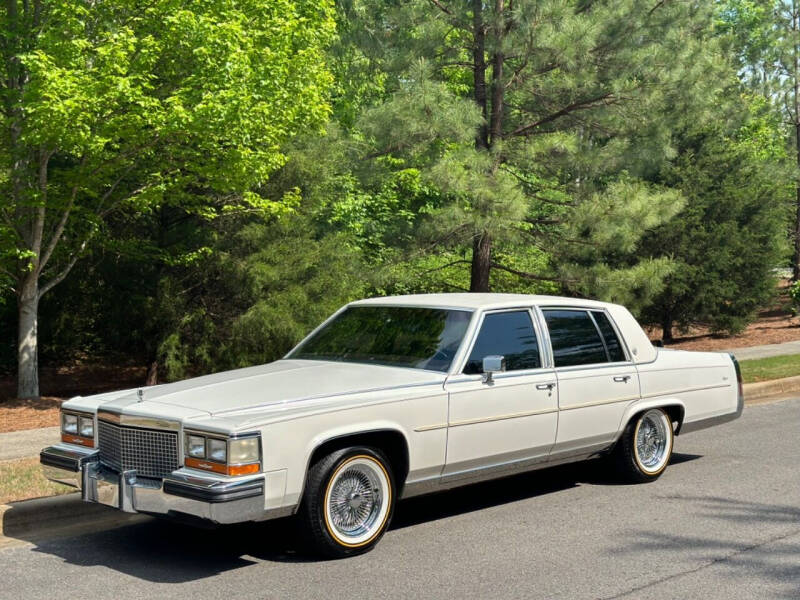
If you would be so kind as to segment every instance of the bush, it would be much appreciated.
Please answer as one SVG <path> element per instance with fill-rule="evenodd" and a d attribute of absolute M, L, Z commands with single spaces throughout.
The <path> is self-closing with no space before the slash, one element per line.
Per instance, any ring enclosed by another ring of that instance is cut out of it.
<path fill-rule="evenodd" d="M 789 287 L 789 296 L 792 301 L 792 313 L 796 316 L 800 311 L 800 281 L 798 281 Z"/>

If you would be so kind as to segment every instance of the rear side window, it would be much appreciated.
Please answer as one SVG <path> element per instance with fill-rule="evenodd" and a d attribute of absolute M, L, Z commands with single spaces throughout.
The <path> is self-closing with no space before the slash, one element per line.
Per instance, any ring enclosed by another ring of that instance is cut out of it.
<path fill-rule="evenodd" d="M 494 355 L 500 355 L 505 357 L 507 371 L 539 368 L 541 365 L 538 342 L 528 311 L 512 311 L 514 312 L 493 313 L 485 316 L 476 340 L 464 370 L 465 374 L 479 374 L 483 372 L 482 363 L 484 357 Z"/>
<path fill-rule="evenodd" d="M 626 357 L 619 339 L 607 315 L 601 311 L 591 311 L 604 339 L 608 353 L 610 362 L 619 362 L 626 361 Z"/>
<path fill-rule="evenodd" d="M 592 364 L 608 362 L 605 346 L 596 326 L 588 312 L 581 310 L 565 310 L 551 309 L 542 311 L 548 328 L 554 355 L 554 362 L 556 367 Z"/>

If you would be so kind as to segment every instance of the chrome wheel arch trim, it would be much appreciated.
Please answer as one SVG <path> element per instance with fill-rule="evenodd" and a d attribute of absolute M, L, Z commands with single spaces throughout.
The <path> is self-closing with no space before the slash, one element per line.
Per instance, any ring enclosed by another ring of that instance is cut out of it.
<path fill-rule="evenodd" d="M 658 397 L 656 398 L 645 398 L 631 403 L 623 414 L 619 425 L 615 443 L 620 439 L 624 431 L 626 425 L 635 417 L 652 409 L 661 409 L 668 413 L 669 409 L 678 409 L 684 416 L 686 412 L 686 408 L 682 400 L 675 398 L 666 398 Z M 678 422 L 676 427 L 673 432 L 677 436 L 683 429 L 683 422 L 682 418 Z"/>
<path fill-rule="evenodd" d="M 311 467 L 311 461 L 317 451 L 325 445 L 330 443 L 343 442 L 347 439 L 369 434 L 385 434 L 400 435 L 405 445 L 405 457 L 406 467 L 410 466 L 410 446 L 407 434 L 401 428 L 387 426 L 362 429 L 354 429 L 350 431 L 338 432 L 334 434 L 319 436 L 312 440 L 307 449 L 305 461 L 305 469 L 302 484 L 297 495 L 300 499 L 294 508 L 295 513 L 299 508 L 307 488 L 308 478 Z M 408 474 L 396 473 L 393 468 L 394 483 L 396 490 L 403 490 Z M 436 425 L 424 431 L 430 431 L 446 427 L 446 425 Z M 363 445 L 363 442 L 354 442 L 355 445 Z"/>

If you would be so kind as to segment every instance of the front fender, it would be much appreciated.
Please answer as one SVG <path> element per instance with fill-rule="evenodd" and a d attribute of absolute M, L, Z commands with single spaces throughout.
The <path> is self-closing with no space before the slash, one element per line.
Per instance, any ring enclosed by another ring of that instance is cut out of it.
<path fill-rule="evenodd" d="M 410 452 L 410 446 L 407 433 L 398 424 L 385 420 L 375 420 L 364 422 L 355 423 L 328 428 L 313 437 L 305 447 L 305 470 L 299 495 L 301 499 L 305 489 L 307 476 L 311 465 L 311 460 L 316 451 L 325 444 L 357 435 L 387 433 L 399 434 L 404 440 L 407 456 L 407 460 L 411 461 Z"/>

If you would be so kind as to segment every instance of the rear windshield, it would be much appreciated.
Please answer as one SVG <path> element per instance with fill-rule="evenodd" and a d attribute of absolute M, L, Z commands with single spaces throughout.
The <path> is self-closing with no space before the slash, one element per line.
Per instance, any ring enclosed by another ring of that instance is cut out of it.
<path fill-rule="evenodd" d="M 287 358 L 375 364 L 447 372 L 462 341 L 472 315 L 469 311 L 431 308 L 384 306 L 353 306 L 346 309 L 289 354 Z"/>

